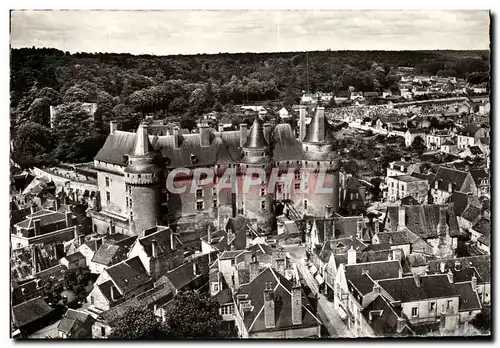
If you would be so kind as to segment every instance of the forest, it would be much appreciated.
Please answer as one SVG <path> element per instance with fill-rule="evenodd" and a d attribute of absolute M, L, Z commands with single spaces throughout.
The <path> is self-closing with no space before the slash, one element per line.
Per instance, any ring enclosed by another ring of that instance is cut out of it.
<path fill-rule="evenodd" d="M 76 162 L 91 160 L 105 141 L 110 120 L 117 120 L 121 129 L 133 129 L 148 113 L 160 118 L 173 118 L 191 122 L 204 113 L 214 111 L 231 110 L 235 104 L 261 104 L 271 101 L 286 105 L 297 104 L 303 91 L 340 92 L 350 88 L 359 91 L 397 90 L 399 77 L 396 73 L 399 66 L 414 67 L 417 73 L 425 75 L 452 76 L 465 79 L 472 83 L 489 82 L 490 51 L 330 51 L 271 53 L 208 54 L 163 56 L 97 53 L 71 53 L 49 48 L 34 48 L 11 49 L 10 62 L 11 69 L 10 84 L 11 102 L 10 106 L 12 159 L 23 168 L 52 164 L 57 161 Z M 96 122 L 90 122 L 81 106 L 83 102 L 97 103 Z M 59 106 L 57 127 L 50 128 L 50 105 Z"/>

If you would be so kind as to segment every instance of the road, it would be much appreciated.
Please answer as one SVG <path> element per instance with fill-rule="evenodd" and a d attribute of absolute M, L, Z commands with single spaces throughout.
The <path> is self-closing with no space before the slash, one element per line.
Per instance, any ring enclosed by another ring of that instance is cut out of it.
<path fill-rule="evenodd" d="M 301 277 L 314 294 L 318 295 L 318 301 L 317 314 L 329 333 L 329 336 L 333 338 L 338 337 L 353 337 L 350 331 L 343 322 L 335 310 L 332 302 L 328 301 L 324 295 L 319 293 L 317 282 L 309 271 L 305 263 L 305 252 L 304 247 L 293 247 L 289 248 L 285 248 L 289 254 L 291 259 L 297 266 L 298 271 Z"/>

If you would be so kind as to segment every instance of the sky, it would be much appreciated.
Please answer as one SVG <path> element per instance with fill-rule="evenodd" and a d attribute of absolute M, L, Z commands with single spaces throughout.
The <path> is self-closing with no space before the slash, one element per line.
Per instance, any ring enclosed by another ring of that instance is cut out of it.
<path fill-rule="evenodd" d="M 11 47 L 50 47 L 72 52 L 105 52 L 158 55 L 232 52 L 273 52 L 327 50 L 378 50 L 489 49 L 489 12 L 484 10 L 444 11 L 331 11 L 269 11 L 184 11 L 180 10 L 148 11 L 11 11 Z"/>

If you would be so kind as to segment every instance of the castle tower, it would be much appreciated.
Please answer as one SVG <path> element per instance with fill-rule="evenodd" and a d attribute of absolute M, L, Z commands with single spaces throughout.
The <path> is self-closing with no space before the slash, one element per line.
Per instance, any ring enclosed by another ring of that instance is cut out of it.
<path fill-rule="evenodd" d="M 156 226 L 160 218 L 160 183 L 162 169 L 159 155 L 155 152 L 148 136 L 148 128 L 147 124 L 140 124 L 135 137 L 133 152 L 128 155 L 128 165 L 125 171 L 126 194 L 128 205 L 130 228 L 131 233 L 136 235 L 141 234 L 143 230 Z"/>
<path fill-rule="evenodd" d="M 257 116 L 247 137 L 242 149 L 243 153 L 243 158 L 241 162 L 238 184 L 238 195 L 237 200 L 240 212 L 242 210 L 245 215 L 251 219 L 257 219 L 259 225 L 270 228 L 272 220 L 272 194 L 268 191 L 269 177 L 272 167 L 270 145 L 266 139 L 263 126 Z M 249 185 L 247 191 L 245 191 L 245 182 L 255 182 L 256 178 L 254 173 L 256 168 L 264 170 L 266 174 L 260 185 L 256 184 Z M 269 133 L 267 138 L 270 139 Z"/>
<path fill-rule="evenodd" d="M 304 201 L 302 206 L 304 214 L 315 216 L 323 216 L 325 207 L 330 205 L 335 213 L 339 208 L 339 181 L 340 155 L 333 150 L 333 136 L 328 123 L 325 119 L 325 111 L 324 107 L 318 106 L 312 119 L 302 143 L 303 156 L 302 163 L 302 175 L 306 176 L 305 180 L 306 184 L 304 188 Z"/>

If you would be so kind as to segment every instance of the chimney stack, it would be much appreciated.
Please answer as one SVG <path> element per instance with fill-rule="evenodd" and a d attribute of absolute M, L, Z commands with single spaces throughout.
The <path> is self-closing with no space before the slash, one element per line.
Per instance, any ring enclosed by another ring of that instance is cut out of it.
<path fill-rule="evenodd" d="M 448 186 L 448 191 L 449 193 L 453 193 L 454 187 L 453 183 L 449 183 Z"/>
<path fill-rule="evenodd" d="M 79 243 L 80 226 L 81 225 L 75 225 L 74 228 L 74 238 L 76 243 Z"/>
<path fill-rule="evenodd" d="M 79 235 L 78 238 L 78 246 L 80 246 L 84 244 L 85 242 L 85 235 L 81 234 L 83 235 Z M 75 226 L 76 227 L 79 225 Z"/>
<path fill-rule="evenodd" d="M 250 282 L 251 282 L 258 276 L 259 272 L 259 264 L 255 256 L 256 255 L 252 255 L 252 260 L 249 265 L 250 271 Z"/>
<path fill-rule="evenodd" d="M 304 138 L 306 134 L 306 106 L 304 105 L 300 105 L 299 108 L 299 139 L 301 142 Z"/>
<path fill-rule="evenodd" d="M 31 249 L 32 265 L 32 270 L 34 276 L 37 272 L 38 274 L 38 259 L 36 253 L 36 245 L 33 245 Z"/>
<path fill-rule="evenodd" d="M 199 127 L 200 137 L 200 146 L 203 147 L 209 147 L 210 145 L 210 131 L 208 125 L 204 124 Z"/>
<path fill-rule="evenodd" d="M 172 135 L 173 143 L 173 147 L 174 149 L 178 149 L 179 147 L 179 135 L 180 131 L 178 127 L 174 127 L 173 130 L 173 137 Z"/>
<path fill-rule="evenodd" d="M 355 251 L 352 245 L 348 251 L 348 265 L 351 265 L 356 264 L 356 249 Z"/>
<path fill-rule="evenodd" d="M 65 215 L 66 227 L 68 228 L 72 226 L 73 226 L 73 224 L 72 213 L 67 211 L 66 213 L 65 211 Z"/>
<path fill-rule="evenodd" d="M 325 219 L 331 219 L 332 217 L 332 206 L 328 205 L 326 205 L 325 208 Z"/>
<path fill-rule="evenodd" d="M 460 271 L 461 269 L 461 265 L 460 261 L 455 261 L 455 263 L 454 267 L 455 271 Z"/>
<path fill-rule="evenodd" d="M 211 244 L 211 229 L 210 225 L 208 225 L 207 230 L 207 240 L 208 244 Z"/>
<path fill-rule="evenodd" d="M 196 275 L 194 276 L 198 275 L 198 267 L 195 261 L 192 262 L 193 271 L 193 275 Z"/>
<path fill-rule="evenodd" d="M 449 282 L 452 284 L 454 281 L 454 275 L 451 270 L 452 269 L 450 269 L 447 274 Z"/>
<path fill-rule="evenodd" d="M 265 140 L 269 143 L 270 143 L 271 127 L 272 125 L 269 123 L 264 123 L 263 126 L 263 131 Z"/>
<path fill-rule="evenodd" d="M 473 290 L 476 290 L 477 286 L 477 277 L 474 275 L 473 274 L 471 281 L 471 283 Z"/>
<path fill-rule="evenodd" d="M 302 289 L 299 282 L 295 279 L 294 282 L 291 292 L 292 318 L 292 324 L 295 325 L 301 325 L 302 323 Z"/>
<path fill-rule="evenodd" d="M 420 287 L 421 283 L 420 275 L 419 274 L 415 274 L 413 275 L 415 283 L 417 287 Z"/>
<path fill-rule="evenodd" d="M 446 263 L 444 262 L 440 262 L 440 271 L 441 273 L 445 273 L 446 269 Z"/>
<path fill-rule="evenodd" d="M 170 246 L 171 250 L 175 250 L 176 249 L 175 244 L 175 237 L 173 231 L 170 231 Z"/>
<path fill-rule="evenodd" d="M 101 238 L 97 238 L 99 239 L 95 239 L 95 247 L 96 251 L 99 249 L 103 242 L 103 239 Z"/>
<path fill-rule="evenodd" d="M 281 258 L 276 260 L 276 268 L 277 272 L 281 274 L 282 275 L 286 274 L 285 273 L 286 264 L 285 259 Z"/>
<path fill-rule="evenodd" d="M 111 301 L 115 301 L 117 295 L 116 292 L 117 291 L 114 285 L 111 285 L 110 290 Z"/>
<path fill-rule="evenodd" d="M 37 207 L 33 202 L 30 207 L 30 214 L 34 214 L 37 210 Z"/>
<path fill-rule="evenodd" d="M 158 245 L 156 240 L 152 240 L 151 243 L 151 250 L 152 258 L 156 259 L 158 256 Z"/>
<path fill-rule="evenodd" d="M 399 206 L 401 207 L 398 207 L 398 229 L 401 229 L 405 227 L 406 226 L 405 219 L 405 209 L 403 206 Z"/>
<path fill-rule="evenodd" d="M 240 147 L 244 147 L 245 143 L 246 143 L 247 133 L 247 124 L 243 123 L 241 123 L 240 126 Z"/>
<path fill-rule="evenodd" d="M 401 261 L 402 259 L 402 250 L 400 249 L 393 249 L 393 253 L 392 251 L 393 256 L 393 260 L 396 260 Z"/>
<path fill-rule="evenodd" d="M 403 329 L 405 325 L 405 319 L 401 317 L 398 317 L 397 320 L 397 332 L 400 333 Z"/>
<path fill-rule="evenodd" d="M 116 121 L 110 121 L 109 123 L 110 129 L 110 133 L 111 135 L 114 131 L 118 129 L 118 125 Z"/>
<path fill-rule="evenodd" d="M 34 230 L 35 236 L 36 236 L 40 235 L 41 231 L 41 220 L 39 219 L 35 219 L 37 220 L 33 220 L 34 226 Z"/>
<path fill-rule="evenodd" d="M 380 285 L 377 284 L 379 283 L 375 283 L 373 286 L 373 293 L 379 294 L 381 289 Z"/>
<path fill-rule="evenodd" d="M 380 223 L 378 219 L 375 219 L 374 222 L 374 232 L 375 234 L 379 233 L 380 229 Z"/>
<path fill-rule="evenodd" d="M 363 221 L 362 219 L 358 219 L 357 222 L 357 228 L 356 237 L 360 240 L 362 239 L 363 225 Z"/>
<path fill-rule="evenodd" d="M 272 288 L 272 283 L 266 283 L 266 287 L 264 291 L 264 316 L 265 328 L 274 328 L 275 326 L 275 304 L 274 291 Z"/>

